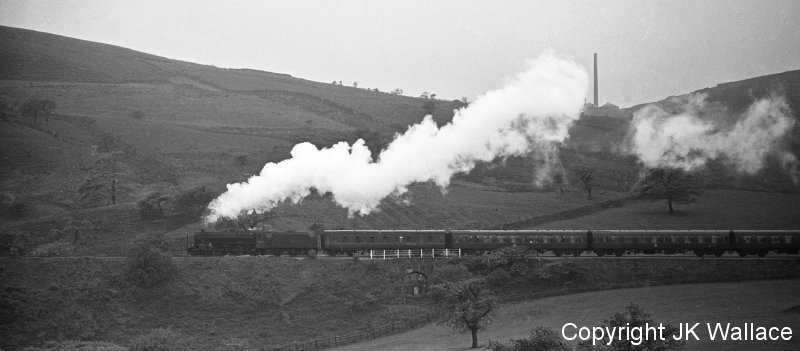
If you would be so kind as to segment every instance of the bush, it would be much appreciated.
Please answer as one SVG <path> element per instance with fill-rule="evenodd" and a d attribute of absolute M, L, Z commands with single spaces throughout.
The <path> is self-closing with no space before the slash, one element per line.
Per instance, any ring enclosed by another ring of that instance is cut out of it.
<path fill-rule="evenodd" d="M 181 333 L 168 328 L 154 328 L 149 333 L 137 337 L 133 340 L 130 346 L 130 351 L 175 351 L 192 350 L 191 346 L 192 338 Z"/>
<path fill-rule="evenodd" d="M 174 275 L 176 269 L 171 257 L 167 255 L 154 246 L 152 242 L 145 240 L 140 240 L 129 255 L 125 274 L 125 278 L 130 282 L 141 287 L 150 287 L 167 280 Z"/>
<path fill-rule="evenodd" d="M 243 166 L 247 164 L 248 162 L 247 155 L 243 154 L 238 154 L 234 156 L 234 164 L 238 166 Z"/>
<path fill-rule="evenodd" d="M 85 340 L 97 337 L 101 329 L 92 312 L 75 300 L 64 297 L 73 294 L 75 290 L 62 291 L 57 287 L 50 289 L 27 288 L 13 285 L 0 287 L 0 344 L 0 349 L 20 349 L 24 346 L 40 343 L 44 340 Z"/>
<path fill-rule="evenodd" d="M 592 342 L 588 340 L 579 342 L 577 349 L 581 351 L 597 350 L 610 351 L 641 351 L 657 350 L 661 351 L 680 350 L 685 346 L 685 341 L 681 340 L 676 340 L 667 336 L 664 340 L 657 338 L 644 340 L 638 345 L 633 345 L 631 340 L 626 338 L 620 339 L 616 339 L 609 345 L 592 345 Z M 602 327 L 611 329 L 623 327 L 636 328 L 636 327 L 643 328 L 648 325 L 652 326 L 656 324 L 647 312 L 642 308 L 634 303 L 630 303 L 624 312 L 614 314 L 611 319 L 604 321 Z M 663 335 L 673 335 L 681 331 L 679 329 L 670 324 L 664 324 Z"/>
<path fill-rule="evenodd" d="M 512 340 L 508 343 L 504 344 L 494 341 L 490 341 L 489 348 L 493 351 L 568 351 L 572 349 L 559 337 L 558 333 L 549 328 L 540 326 L 531 330 L 531 333 L 528 339 L 520 339 Z"/>
<path fill-rule="evenodd" d="M 253 302 L 257 304 L 276 305 L 280 304 L 285 294 L 285 284 L 276 277 L 268 273 L 263 273 L 247 280 L 239 279 L 231 279 L 225 286 L 223 295 L 229 299 L 239 302 Z"/>
<path fill-rule="evenodd" d="M 455 282 L 466 279 L 473 275 L 462 265 L 458 264 L 447 264 L 440 267 L 437 267 L 430 276 L 430 280 L 431 284 L 439 284 L 445 282 Z"/>
<path fill-rule="evenodd" d="M 23 349 L 22 351 L 128 351 L 128 349 L 122 346 L 113 343 L 100 341 L 66 341 L 60 342 L 52 341 L 48 341 L 41 347 L 28 347 Z"/>
<path fill-rule="evenodd" d="M 133 112 L 132 110 L 131 117 L 134 119 L 139 120 L 143 118 L 144 118 L 144 112 L 140 110 L 134 110 Z"/>
<path fill-rule="evenodd" d="M 75 252 L 76 246 L 68 242 L 58 241 L 54 242 L 48 243 L 38 246 L 31 251 L 27 256 L 38 257 L 45 257 L 68 256 L 73 256 Z"/>
<path fill-rule="evenodd" d="M 170 195 L 158 192 L 151 192 L 142 199 L 137 202 L 137 206 L 139 209 L 140 216 L 145 219 L 162 217 L 164 214 L 163 204 L 171 199 Z"/>
<path fill-rule="evenodd" d="M 487 279 L 492 286 L 503 286 L 511 280 L 511 274 L 507 270 L 500 268 L 501 269 L 496 269 L 487 275 Z"/>
<path fill-rule="evenodd" d="M 214 191 L 205 186 L 199 186 L 188 190 L 179 192 L 175 197 L 175 204 L 179 212 L 185 215 L 194 217 L 195 216 L 200 216 L 212 200 L 216 198 L 217 192 Z"/>

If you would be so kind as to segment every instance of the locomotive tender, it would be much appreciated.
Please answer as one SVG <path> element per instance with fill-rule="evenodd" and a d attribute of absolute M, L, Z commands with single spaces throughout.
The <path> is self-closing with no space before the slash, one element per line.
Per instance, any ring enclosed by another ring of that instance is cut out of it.
<path fill-rule="evenodd" d="M 311 250 L 331 255 L 344 254 L 352 255 L 357 252 L 373 250 L 401 250 L 458 249 L 467 254 L 480 253 L 509 246 L 521 246 L 536 252 L 552 251 L 557 257 L 567 254 L 578 256 L 585 252 L 593 252 L 600 256 L 611 254 L 621 256 L 626 253 L 682 253 L 691 251 L 701 257 L 706 254 L 712 254 L 718 257 L 727 252 L 736 252 L 743 257 L 754 253 L 762 257 L 769 252 L 796 254 L 800 251 L 800 230 L 325 230 L 319 233 L 295 232 L 244 231 L 202 232 L 195 233 L 193 243 L 188 249 L 189 255 L 225 255 L 304 254 Z"/>

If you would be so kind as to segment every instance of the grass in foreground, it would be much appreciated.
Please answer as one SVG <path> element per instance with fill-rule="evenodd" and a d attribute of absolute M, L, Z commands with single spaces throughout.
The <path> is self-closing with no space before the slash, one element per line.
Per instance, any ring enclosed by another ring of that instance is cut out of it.
<path fill-rule="evenodd" d="M 493 323 L 486 330 L 479 333 L 481 347 L 487 346 L 489 340 L 504 341 L 528 337 L 530 329 L 540 325 L 552 328 L 560 334 L 561 327 L 569 321 L 580 326 L 598 326 L 616 312 L 623 311 L 630 302 L 638 304 L 651 314 L 654 321 L 674 324 L 689 322 L 693 323 L 700 322 L 698 330 L 707 322 L 728 322 L 740 326 L 745 322 L 763 326 L 789 326 L 796 333 L 800 328 L 800 314 L 796 311 L 800 301 L 797 291 L 800 287 L 800 280 L 776 280 L 756 282 L 680 285 L 604 291 L 541 299 L 534 301 L 505 304 L 498 310 Z M 378 350 L 469 350 L 470 336 L 459 334 L 446 327 L 431 325 L 410 332 L 335 349 L 341 351 Z M 796 350 L 800 348 L 800 339 L 794 336 L 792 340 L 779 342 L 725 342 L 704 340 L 687 342 L 684 350 Z"/>

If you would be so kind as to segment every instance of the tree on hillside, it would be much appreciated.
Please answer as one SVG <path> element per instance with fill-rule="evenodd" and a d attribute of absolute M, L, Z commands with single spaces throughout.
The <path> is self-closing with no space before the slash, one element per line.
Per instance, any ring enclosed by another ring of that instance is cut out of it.
<path fill-rule="evenodd" d="M 26 101 L 21 105 L 20 109 L 20 113 L 24 116 L 31 118 L 34 124 L 37 124 L 39 117 L 44 117 L 47 123 L 49 121 L 49 117 L 51 112 L 55 107 L 55 103 L 50 100 L 31 99 Z"/>
<path fill-rule="evenodd" d="M 206 186 L 199 186 L 187 190 L 183 190 L 175 195 L 175 205 L 179 212 L 186 216 L 194 217 L 197 216 L 201 216 L 211 201 L 216 198 L 217 193 Z"/>
<path fill-rule="evenodd" d="M 94 207 L 104 203 L 107 198 L 111 204 L 116 204 L 117 196 L 119 193 L 125 190 L 118 186 L 117 180 L 123 173 L 118 165 L 118 161 L 122 156 L 122 152 L 116 151 L 114 152 L 106 152 L 99 155 L 93 166 L 90 170 L 78 190 L 82 204 L 87 207 Z"/>
<path fill-rule="evenodd" d="M 599 345 L 592 345 L 592 340 L 581 341 L 578 346 L 579 351 L 599 350 L 608 351 L 660 351 L 681 350 L 686 342 L 675 340 L 671 336 L 679 332 L 679 329 L 670 324 L 663 324 L 664 328 L 662 334 L 664 336 L 663 340 L 659 338 L 648 338 L 644 340 L 638 345 L 633 345 L 631 340 L 627 338 L 616 339 L 609 345 L 605 345 L 606 341 Z M 638 327 L 644 329 L 646 325 L 652 326 L 657 325 L 646 311 L 638 305 L 631 303 L 626 308 L 625 312 L 615 313 L 610 320 L 605 320 L 601 327 L 612 329 L 621 328 L 631 328 Z"/>
<path fill-rule="evenodd" d="M 591 200 L 591 195 L 594 188 L 594 176 L 595 168 L 586 166 L 582 166 L 575 169 L 576 174 L 584 186 L 584 187 L 587 192 L 587 196 L 588 200 Z"/>
<path fill-rule="evenodd" d="M 427 115 L 433 115 L 435 111 L 436 105 L 434 101 L 434 100 L 429 99 L 424 102 L 423 101 L 422 107 L 426 114 Z"/>
<path fill-rule="evenodd" d="M 472 348 L 478 348 L 477 332 L 484 328 L 490 319 L 490 314 L 497 305 L 497 298 L 488 288 L 486 280 L 482 278 L 472 278 L 454 282 L 446 282 L 432 287 L 432 295 L 436 300 L 439 307 L 441 318 L 438 324 L 447 325 L 462 333 L 470 332 L 472 337 Z"/>
<path fill-rule="evenodd" d="M 674 213 L 673 203 L 688 204 L 696 201 L 697 196 L 702 195 L 702 190 L 693 176 L 678 168 L 655 168 L 647 171 L 641 187 L 641 197 L 655 201 L 666 200 L 669 209 L 669 213 Z"/>
<path fill-rule="evenodd" d="M 144 118 L 144 112 L 140 110 L 135 110 L 131 112 L 131 117 L 134 119 L 139 120 L 143 118 Z"/>
<path fill-rule="evenodd" d="M 137 207 L 139 208 L 140 214 L 143 218 L 153 218 L 160 217 L 164 215 L 164 206 L 163 204 L 171 200 L 173 198 L 168 194 L 157 192 L 151 192 L 146 196 L 142 199 L 137 202 Z"/>
<path fill-rule="evenodd" d="M 564 174 L 559 172 L 560 173 L 556 173 L 553 177 L 553 183 L 555 187 L 559 189 L 559 193 L 563 194 L 564 192 L 564 186 L 566 183 L 566 178 Z"/>
<path fill-rule="evenodd" d="M 390 92 L 390 94 L 395 95 L 403 95 L 404 91 L 398 87 Z"/>
<path fill-rule="evenodd" d="M 260 213 L 253 211 L 249 213 L 245 213 L 238 215 L 235 221 L 242 230 L 248 231 L 258 229 L 269 229 L 265 222 L 273 220 L 281 216 L 277 211 L 277 209 L 273 209 L 273 210 Z"/>

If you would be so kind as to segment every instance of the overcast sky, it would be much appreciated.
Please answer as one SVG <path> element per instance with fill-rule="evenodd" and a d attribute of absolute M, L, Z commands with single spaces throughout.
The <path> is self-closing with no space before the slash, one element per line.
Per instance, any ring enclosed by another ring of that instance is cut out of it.
<path fill-rule="evenodd" d="M 413 97 L 427 90 L 449 100 L 467 96 L 471 100 L 490 89 L 501 86 L 506 78 L 525 68 L 525 61 L 535 57 L 546 48 L 553 48 L 585 66 L 591 75 L 592 53 L 599 53 L 600 104 L 608 101 L 624 106 L 657 100 L 733 80 L 800 69 L 800 1 L 727 1 L 408 1 L 200 1 L 117 1 L 109 0 L 85 1 L 0 0 L 0 25 L 20 27 L 122 46 L 166 57 L 222 67 L 260 69 L 323 82 L 335 80 L 384 91 L 400 88 Z"/>

